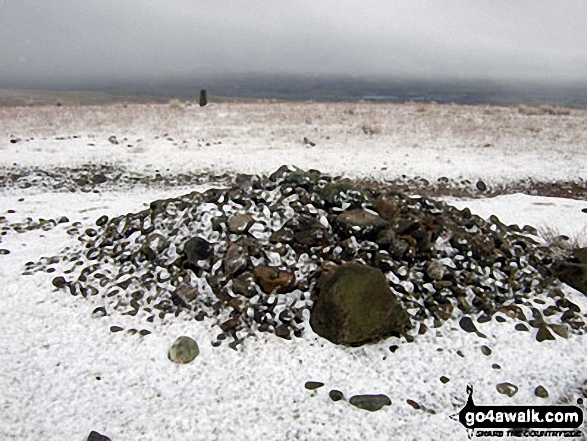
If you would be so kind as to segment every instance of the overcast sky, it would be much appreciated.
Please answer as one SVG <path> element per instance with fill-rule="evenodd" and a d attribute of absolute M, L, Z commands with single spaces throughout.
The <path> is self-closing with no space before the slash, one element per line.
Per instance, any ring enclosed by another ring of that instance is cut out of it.
<path fill-rule="evenodd" d="M 514 79 L 587 80 L 587 0 L 380 0 L 165 0 L 0 0 L 0 84 L 12 81 L 84 81 L 132 79 L 163 79 L 176 76 L 224 73 L 282 73 L 337 74 L 363 76 Z"/>

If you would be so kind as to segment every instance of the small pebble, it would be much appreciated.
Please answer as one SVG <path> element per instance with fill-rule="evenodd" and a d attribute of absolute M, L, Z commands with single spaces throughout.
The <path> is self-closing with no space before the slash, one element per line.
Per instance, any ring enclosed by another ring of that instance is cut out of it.
<path fill-rule="evenodd" d="M 540 386 L 537 386 L 534 392 L 537 397 L 543 398 L 547 398 L 549 397 L 549 393 L 548 392 L 543 386 L 539 385 Z"/>
<path fill-rule="evenodd" d="M 344 395 L 341 391 L 337 390 L 332 390 L 329 392 L 329 396 L 332 401 L 339 401 L 343 399 L 344 399 Z"/>
<path fill-rule="evenodd" d="M 316 381 L 307 381 L 304 386 L 306 389 L 310 390 L 314 390 L 324 386 L 324 383 Z"/>

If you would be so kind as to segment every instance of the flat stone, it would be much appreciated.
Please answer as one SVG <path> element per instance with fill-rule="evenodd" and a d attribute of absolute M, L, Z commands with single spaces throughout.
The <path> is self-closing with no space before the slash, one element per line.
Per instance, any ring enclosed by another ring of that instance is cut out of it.
<path fill-rule="evenodd" d="M 375 395 L 356 395 L 350 398 L 349 403 L 356 407 L 373 412 L 379 410 L 385 406 L 393 404 L 387 395 L 381 394 Z"/>
<path fill-rule="evenodd" d="M 244 232 L 254 221 L 253 216 L 247 213 L 238 214 L 234 215 L 229 218 L 227 223 L 229 232 L 234 234 L 238 234 Z"/>
<path fill-rule="evenodd" d="M 340 232 L 347 236 L 353 236 L 368 239 L 375 239 L 380 231 L 388 227 L 389 223 L 383 219 L 378 215 L 360 209 L 342 212 L 335 220 L 335 224 Z"/>
<path fill-rule="evenodd" d="M 304 387 L 309 390 L 314 390 L 324 386 L 324 383 L 315 381 L 307 381 Z"/>

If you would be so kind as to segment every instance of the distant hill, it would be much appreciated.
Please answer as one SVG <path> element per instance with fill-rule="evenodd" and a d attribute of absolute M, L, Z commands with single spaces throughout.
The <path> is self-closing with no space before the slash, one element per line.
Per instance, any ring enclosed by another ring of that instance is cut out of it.
<path fill-rule="evenodd" d="M 213 77 L 173 78 L 162 80 L 141 80 L 87 85 L 83 86 L 84 91 L 76 91 L 72 85 L 51 85 L 50 91 L 34 90 L 0 89 L 0 105 L 89 104 L 164 102 L 174 98 L 197 101 L 200 89 L 206 88 L 211 101 L 237 100 L 241 101 L 267 99 L 286 101 L 306 101 L 311 100 L 323 102 L 359 101 L 376 102 L 434 102 L 445 104 L 516 106 L 522 104 L 531 106 L 548 105 L 578 108 L 587 108 L 587 83 L 564 84 L 511 82 L 507 83 L 481 80 L 428 80 L 334 77 L 303 75 L 218 75 Z"/>

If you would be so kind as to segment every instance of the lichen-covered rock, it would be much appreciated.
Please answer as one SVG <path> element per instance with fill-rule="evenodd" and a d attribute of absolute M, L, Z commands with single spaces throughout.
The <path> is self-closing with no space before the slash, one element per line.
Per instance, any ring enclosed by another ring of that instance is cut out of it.
<path fill-rule="evenodd" d="M 410 320 L 408 314 L 390 289 L 386 278 L 379 269 L 352 262 L 343 265 L 324 268 L 317 284 L 317 289 L 314 293 L 315 302 L 311 313 L 310 324 L 313 330 L 319 335 L 336 344 L 359 346 L 365 343 L 377 341 L 395 332 L 400 332 L 410 327 Z"/>

